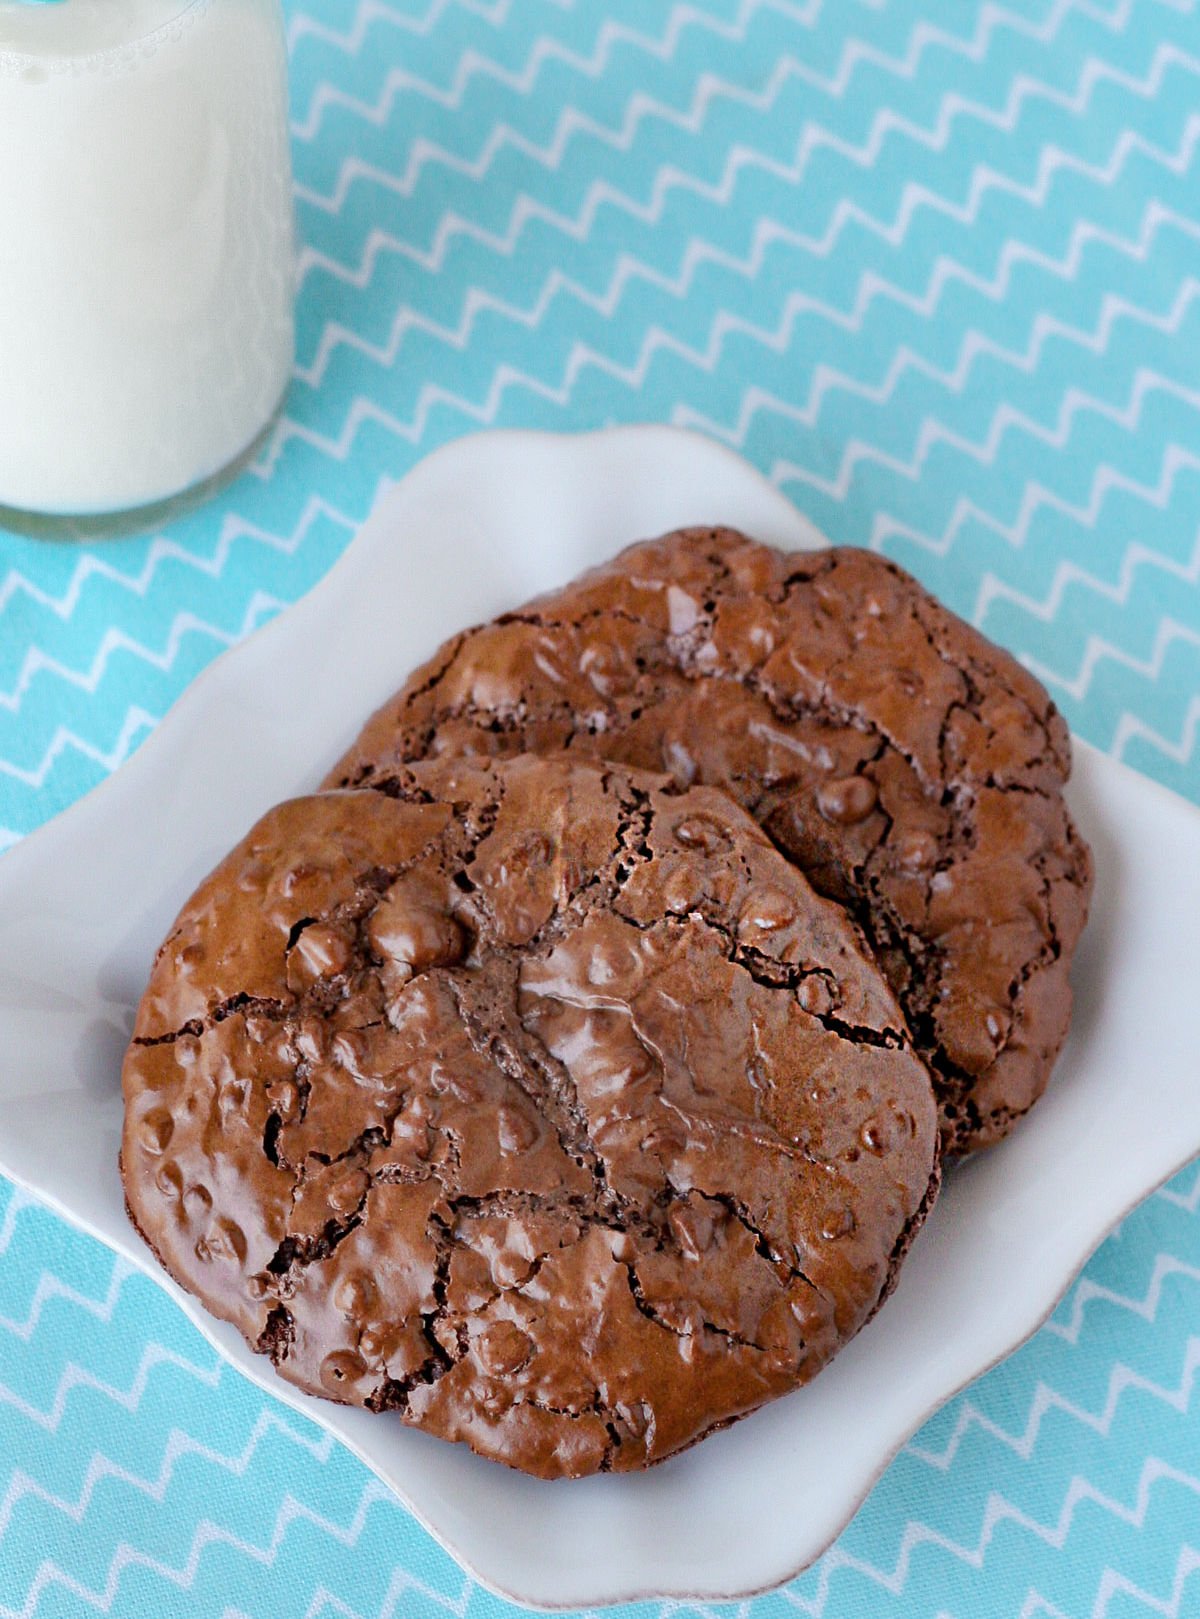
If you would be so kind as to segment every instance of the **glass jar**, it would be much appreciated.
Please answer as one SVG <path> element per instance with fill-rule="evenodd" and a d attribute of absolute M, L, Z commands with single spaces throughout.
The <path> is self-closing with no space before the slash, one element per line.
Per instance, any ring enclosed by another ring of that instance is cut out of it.
<path fill-rule="evenodd" d="M 86 517 L 152 505 L 212 479 L 241 458 L 270 422 L 285 392 L 293 360 L 293 230 L 284 33 L 280 0 L 0 0 L 0 505 L 10 512 Z"/>

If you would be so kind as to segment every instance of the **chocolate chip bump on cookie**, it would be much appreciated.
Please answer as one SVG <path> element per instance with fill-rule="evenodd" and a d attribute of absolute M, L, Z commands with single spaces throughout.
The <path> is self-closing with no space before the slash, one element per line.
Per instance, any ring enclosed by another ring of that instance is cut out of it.
<path fill-rule="evenodd" d="M 188 902 L 155 961 L 124 1067 L 123 1173 L 130 1215 L 169 1272 L 304 1390 L 381 1412 L 545 1478 L 636 1468 L 661 1460 L 811 1378 L 880 1305 L 937 1186 L 937 1112 L 927 1072 L 914 1052 L 899 1008 L 846 913 L 818 895 L 733 802 L 709 788 L 682 791 L 626 768 L 527 757 L 501 761 L 424 762 L 393 772 L 387 791 L 338 791 L 288 802 L 266 815 Z"/>
<path fill-rule="evenodd" d="M 901 569 L 868 551 L 846 548 L 788 555 L 726 529 L 685 530 L 632 548 L 553 594 L 448 642 L 371 721 L 328 782 L 346 785 L 385 783 L 398 764 L 431 755 L 569 751 L 670 774 L 679 785 L 710 783 L 733 795 L 822 893 L 847 906 L 870 940 L 938 1086 L 945 1149 L 959 1155 L 999 1140 L 1042 1093 L 1071 1016 L 1069 964 L 1087 914 L 1091 858 L 1062 801 L 1071 761 L 1067 728 L 1041 685 L 1012 658 L 942 606 Z"/>

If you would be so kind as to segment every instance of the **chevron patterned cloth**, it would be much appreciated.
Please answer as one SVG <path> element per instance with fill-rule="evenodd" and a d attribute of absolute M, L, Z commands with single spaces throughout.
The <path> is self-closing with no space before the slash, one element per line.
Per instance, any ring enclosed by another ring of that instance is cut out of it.
<path fill-rule="evenodd" d="M 102 545 L 55 546 L 0 533 L 0 848 L 17 840 L 117 768 L 207 661 L 310 587 L 342 550 L 381 488 L 439 443 L 486 424 L 572 429 L 643 419 L 686 423 L 741 449 L 832 536 L 884 549 L 1037 670 L 1080 734 L 1197 801 L 1200 788 L 1200 23 L 1186 0 L 296 0 L 288 6 L 301 267 L 298 370 L 283 422 L 261 460 L 217 501 L 161 533 Z M 348 1454 L 224 1367 L 155 1287 L 12 1189 L 0 1188 L 0 1616 L 255 1619 L 500 1619 L 506 1605 L 475 1586 Z M 1035 1340 L 947 1406 L 904 1450 L 834 1548 L 786 1590 L 742 1606 L 749 1619 L 1123 1619 L 1200 1616 L 1200 1172 L 1194 1165 L 1125 1220 Z"/>

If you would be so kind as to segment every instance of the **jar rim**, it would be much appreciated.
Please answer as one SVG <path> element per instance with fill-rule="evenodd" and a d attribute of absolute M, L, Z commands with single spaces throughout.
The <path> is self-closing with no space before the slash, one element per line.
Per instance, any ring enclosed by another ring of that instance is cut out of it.
<path fill-rule="evenodd" d="M 111 71 L 157 49 L 161 43 L 192 22 L 198 14 L 211 6 L 213 0 L 176 0 L 166 10 L 166 14 L 154 20 L 141 32 L 79 50 L 64 48 L 57 41 L 45 46 L 5 42 L 2 17 L 0 21 L 0 77 L 37 78 L 61 75 Z M 44 22 L 62 11 L 58 5 L 29 5 L 20 0 L 8 7 L 0 1 L 0 13 L 11 10 L 13 14 L 39 14 Z"/>

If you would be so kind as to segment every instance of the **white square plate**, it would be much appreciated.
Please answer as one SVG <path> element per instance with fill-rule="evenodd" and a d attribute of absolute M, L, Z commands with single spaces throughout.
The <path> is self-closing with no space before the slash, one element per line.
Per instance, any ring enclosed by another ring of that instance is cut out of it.
<path fill-rule="evenodd" d="M 788 548 L 822 543 L 796 511 L 743 460 L 697 436 L 651 426 L 578 437 L 496 433 L 459 441 L 424 462 L 390 493 L 330 575 L 304 600 L 210 667 L 116 776 L 0 860 L 0 1169 L 156 1277 L 221 1353 L 258 1384 L 336 1434 L 394 1489 L 432 1533 L 485 1584 L 528 1605 L 589 1606 L 655 1595 L 736 1598 L 783 1581 L 816 1557 L 841 1529 L 896 1450 L 934 1407 L 1034 1331 L 1103 1234 L 1143 1195 L 1200 1150 L 1200 1076 L 1192 1024 L 1200 943 L 1200 812 L 1082 745 L 1069 800 L 1095 852 L 1098 876 L 1093 918 L 1077 961 L 1075 1027 L 1046 1099 L 1006 1144 L 954 1172 L 887 1308 L 814 1384 L 647 1474 L 551 1485 L 527 1479 L 383 1419 L 296 1393 L 163 1275 L 126 1222 L 117 1170 L 120 1057 L 155 947 L 196 882 L 272 802 L 312 787 L 378 703 L 448 634 L 567 579 L 630 541 L 684 524 L 726 522 Z"/>

